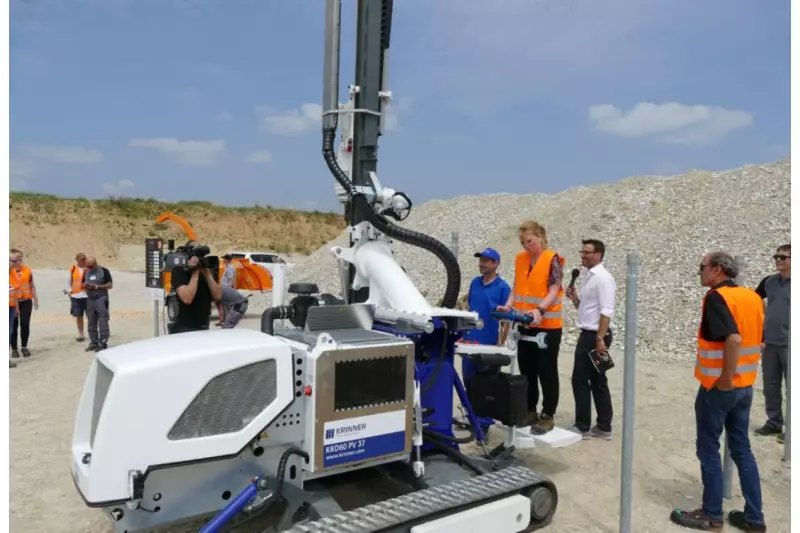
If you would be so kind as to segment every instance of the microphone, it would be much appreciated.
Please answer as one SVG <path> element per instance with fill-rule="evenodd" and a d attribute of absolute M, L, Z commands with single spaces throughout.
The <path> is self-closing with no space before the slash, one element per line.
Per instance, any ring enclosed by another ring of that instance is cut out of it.
<path fill-rule="evenodd" d="M 576 268 L 572 270 L 571 275 L 571 279 L 569 284 L 569 288 L 573 288 L 576 281 L 580 274 L 580 270 Z"/>

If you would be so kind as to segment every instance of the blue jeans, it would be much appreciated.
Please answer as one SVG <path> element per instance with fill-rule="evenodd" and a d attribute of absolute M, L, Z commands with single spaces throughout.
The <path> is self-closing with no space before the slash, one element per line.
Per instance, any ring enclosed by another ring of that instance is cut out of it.
<path fill-rule="evenodd" d="M 707 390 L 701 386 L 698 391 L 695 404 L 697 430 L 696 453 L 700 461 L 703 486 L 703 510 L 710 519 L 723 520 L 723 488 L 722 463 L 719 450 L 723 427 L 726 433 L 731 457 L 737 468 L 745 504 L 744 511 L 747 520 L 755 524 L 764 524 L 760 478 L 758 468 L 750 446 L 748 431 L 753 395 L 753 387 L 737 388 L 730 391 L 722 391 L 715 388 Z"/>

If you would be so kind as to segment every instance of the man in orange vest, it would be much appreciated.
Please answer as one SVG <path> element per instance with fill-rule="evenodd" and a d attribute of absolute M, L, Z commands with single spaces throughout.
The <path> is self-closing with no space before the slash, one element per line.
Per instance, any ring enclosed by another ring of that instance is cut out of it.
<path fill-rule="evenodd" d="M 23 264 L 23 252 L 17 249 L 11 249 L 10 285 L 16 286 L 18 293 L 19 314 L 15 320 L 10 338 L 10 343 L 12 350 L 12 358 L 18 358 L 19 354 L 17 342 L 17 330 L 21 331 L 21 350 L 23 357 L 29 357 L 31 354 L 27 347 L 30 334 L 30 322 L 32 311 L 38 308 L 38 298 L 32 272 L 28 266 Z"/>
<path fill-rule="evenodd" d="M 710 288 L 704 297 L 700 325 L 698 329 L 695 377 L 700 383 L 695 403 L 695 411 L 697 422 L 696 453 L 700 462 L 703 487 L 702 508 L 690 511 L 673 510 L 670 517 L 673 522 L 691 529 L 720 530 L 724 527 L 722 465 L 719 451 L 721 434 L 725 431 L 732 460 L 737 465 L 742 493 L 745 501 L 744 511 L 733 510 L 728 515 L 728 521 L 733 526 L 746 531 L 766 531 L 762 503 L 761 483 L 758 467 L 751 450 L 748 433 L 753 394 L 761 353 L 764 317 L 762 300 L 753 289 L 738 286 L 733 280 L 738 274 L 738 268 L 733 258 L 725 252 L 715 252 L 705 256 L 698 270 L 702 286 Z"/>
<path fill-rule="evenodd" d="M 78 253 L 75 258 L 76 262 L 70 269 L 67 288 L 65 288 L 64 293 L 70 295 L 70 314 L 76 319 L 76 323 L 79 334 L 76 340 L 79 342 L 85 341 L 84 328 L 84 316 L 86 315 L 88 295 L 83 285 L 83 275 L 86 265 L 86 255 L 83 253 Z"/>
<path fill-rule="evenodd" d="M 521 372 L 528 379 L 528 415 L 520 425 L 525 426 L 530 425 L 532 434 L 542 435 L 553 429 L 559 394 L 558 356 L 561 344 L 563 321 L 562 310 L 563 290 L 562 283 L 565 260 L 552 250 L 548 249 L 546 229 L 536 222 L 531 220 L 522 223 L 517 232 L 523 251 L 516 256 L 514 286 L 505 305 L 499 306 L 498 310 L 508 312 L 513 308 L 516 312 L 531 316 L 533 320 L 529 327 L 520 327 L 517 351 L 518 364 Z M 537 413 L 540 383 L 542 392 L 542 414 Z"/>
<path fill-rule="evenodd" d="M 18 291 L 16 286 L 10 283 L 9 286 L 9 313 L 10 317 L 9 338 L 13 329 L 14 322 L 19 313 L 18 300 Z M 9 360 L 9 368 L 13 368 L 18 367 L 16 363 Z M 10 270 L 13 265 L 13 254 L 10 254 Z"/>

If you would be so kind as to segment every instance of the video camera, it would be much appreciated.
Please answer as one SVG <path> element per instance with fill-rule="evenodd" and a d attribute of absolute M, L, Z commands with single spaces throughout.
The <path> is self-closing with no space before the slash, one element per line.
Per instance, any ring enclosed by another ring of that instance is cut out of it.
<path fill-rule="evenodd" d="M 211 251 L 209 247 L 198 243 L 194 241 L 189 241 L 183 246 L 174 247 L 174 241 L 169 241 L 169 250 L 164 259 L 164 269 L 169 272 L 176 269 L 183 269 L 191 271 L 201 268 L 205 268 L 209 269 L 214 279 L 217 279 L 220 261 L 218 256 L 210 255 Z M 188 264 L 191 257 L 197 257 L 199 260 L 196 266 L 192 267 Z"/>

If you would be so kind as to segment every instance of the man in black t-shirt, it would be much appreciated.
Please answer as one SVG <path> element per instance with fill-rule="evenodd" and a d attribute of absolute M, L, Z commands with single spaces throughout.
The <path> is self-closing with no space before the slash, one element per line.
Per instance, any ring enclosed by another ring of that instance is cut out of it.
<path fill-rule="evenodd" d="M 222 290 L 220 286 L 213 278 L 210 271 L 206 268 L 196 268 L 200 260 L 196 257 L 191 257 L 188 262 L 189 269 L 177 269 L 172 272 L 172 283 L 178 297 L 178 315 L 170 333 L 173 334 L 194 331 L 205 330 L 209 328 L 212 301 L 220 301 L 222 294 Z"/>

